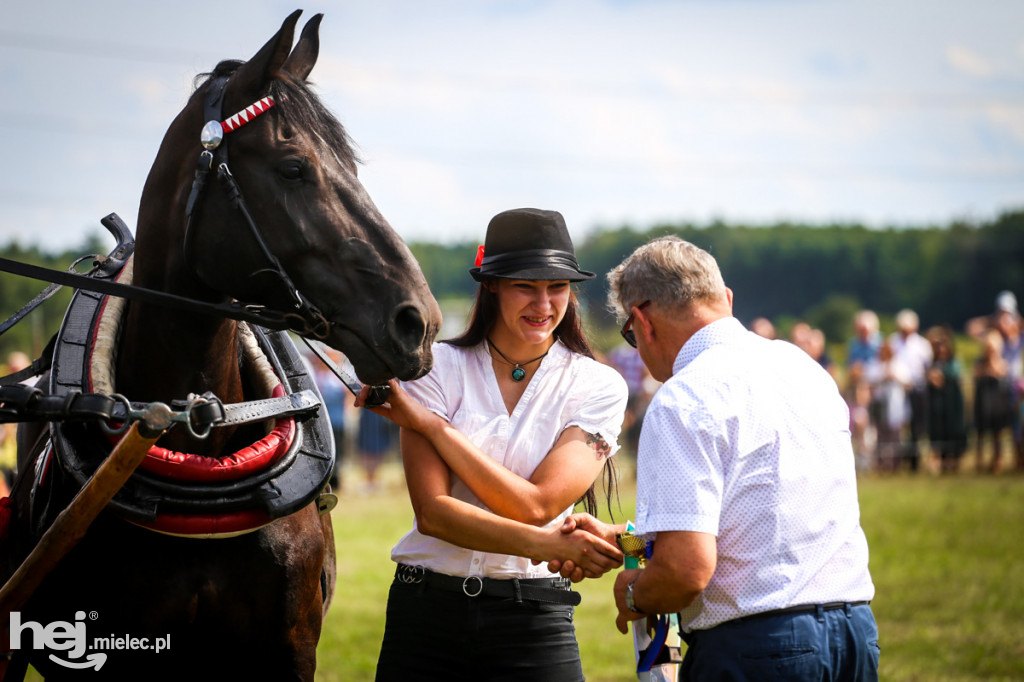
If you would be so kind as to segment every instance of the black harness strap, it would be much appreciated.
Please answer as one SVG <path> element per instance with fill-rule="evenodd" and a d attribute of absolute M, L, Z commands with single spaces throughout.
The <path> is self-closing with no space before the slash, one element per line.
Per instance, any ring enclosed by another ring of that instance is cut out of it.
<path fill-rule="evenodd" d="M 264 307 L 235 301 L 217 304 L 192 299 L 156 290 L 99 279 L 84 275 L 41 267 L 0 257 L 0 271 L 76 288 L 201 314 L 253 323 L 273 330 L 304 332 L 309 331 L 308 324 L 297 315 L 268 310 Z"/>
<path fill-rule="evenodd" d="M 121 396 L 73 391 L 64 395 L 48 394 L 33 386 L 16 384 L 0 386 L 0 423 L 55 421 L 123 421 L 131 417 L 133 411 L 142 411 L 149 404 L 131 403 Z M 204 395 L 201 404 L 174 401 L 171 407 L 189 410 L 188 414 L 195 431 L 202 432 L 211 427 L 232 426 L 289 416 L 302 417 L 318 412 L 321 402 L 313 390 L 303 390 L 280 397 L 225 404 L 211 394 Z"/>
<path fill-rule="evenodd" d="M 219 127 L 223 114 L 224 96 L 229 76 L 220 76 L 211 83 L 204 102 L 204 115 L 207 126 L 213 126 L 214 133 L 208 137 L 206 127 L 201 138 L 204 149 L 199 156 L 197 168 L 186 206 L 186 223 L 183 249 L 186 261 L 194 272 L 201 276 L 200 270 L 196 266 L 197 217 L 208 182 L 208 175 L 213 166 L 217 166 L 217 176 L 226 194 L 230 206 L 239 213 L 251 236 L 269 266 L 251 274 L 255 275 L 265 273 L 274 276 L 285 289 L 297 312 L 283 315 L 295 318 L 294 324 L 298 325 L 300 321 L 305 325 L 301 328 L 291 327 L 293 331 L 323 339 L 329 335 L 331 324 L 321 312 L 302 295 L 280 262 L 270 249 L 248 207 L 241 189 L 231 172 L 228 163 L 228 151 L 224 133 Z"/>

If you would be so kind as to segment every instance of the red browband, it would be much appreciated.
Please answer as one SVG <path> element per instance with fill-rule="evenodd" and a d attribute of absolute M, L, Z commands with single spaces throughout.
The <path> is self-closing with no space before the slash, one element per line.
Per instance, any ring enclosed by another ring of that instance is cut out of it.
<path fill-rule="evenodd" d="M 225 133 L 231 132 L 235 130 L 276 105 L 273 96 L 267 96 L 252 104 L 220 123 Z"/>

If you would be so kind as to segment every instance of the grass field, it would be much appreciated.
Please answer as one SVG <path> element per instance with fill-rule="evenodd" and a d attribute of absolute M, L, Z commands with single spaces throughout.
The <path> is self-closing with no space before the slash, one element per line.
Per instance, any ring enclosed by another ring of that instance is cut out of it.
<path fill-rule="evenodd" d="M 871 550 L 870 566 L 877 592 L 872 607 L 879 625 L 882 653 L 879 677 L 886 682 L 964 682 L 1024 680 L 1024 475 L 983 476 L 968 473 L 942 478 L 923 473 L 916 476 L 862 477 L 859 484 L 863 524 Z M 333 514 L 339 559 L 337 592 L 318 647 L 318 682 L 358 682 L 372 679 L 384 624 L 384 608 L 395 565 L 389 559 L 390 548 L 412 524 L 412 514 L 398 465 L 386 465 L 383 485 L 373 496 L 346 492 Z M 589 682 L 626 682 L 633 680 L 631 639 L 614 629 L 613 574 L 577 585 L 584 599 L 576 611 L 576 625 L 584 669 Z M 621 520 L 633 514 L 632 472 L 623 471 Z M 349 480 L 358 480 L 357 472 L 348 472 Z"/>
<path fill-rule="evenodd" d="M 889 682 L 930 681 L 1024 680 L 1024 475 L 982 476 L 970 474 L 941 478 L 921 473 L 917 476 L 865 477 L 859 481 L 863 525 L 871 548 L 871 569 L 878 593 L 872 606 L 879 624 L 882 651 L 880 678 Z M 384 619 L 384 608 L 394 566 L 389 557 L 390 546 L 410 527 L 412 516 L 398 467 L 388 467 L 383 488 L 371 497 L 345 493 L 333 513 L 339 556 L 337 593 L 320 643 L 317 679 L 324 682 L 372 680 Z M 624 682 L 637 679 L 631 673 L 632 643 L 615 629 L 611 589 L 614 573 L 596 581 L 586 581 L 577 587 L 584 597 L 575 615 L 585 674 L 590 682 Z M 624 471 L 621 498 L 623 519 L 633 512 L 632 476 Z"/>

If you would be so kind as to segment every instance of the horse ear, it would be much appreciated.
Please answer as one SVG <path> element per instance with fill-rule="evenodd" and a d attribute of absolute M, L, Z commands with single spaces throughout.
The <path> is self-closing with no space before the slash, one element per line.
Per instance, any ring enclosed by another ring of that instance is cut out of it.
<path fill-rule="evenodd" d="M 283 65 L 282 70 L 287 72 L 300 81 L 306 81 L 316 62 L 319 50 L 319 37 L 318 33 L 323 14 L 317 14 L 308 21 L 303 29 L 297 44 Z"/>
<path fill-rule="evenodd" d="M 291 51 L 294 34 L 294 30 L 302 10 L 297 10 L 286 18 L 278 32 L 247 62 L 240 66 L 232 80 L 232 90 L 236 89 L 250 96 L 257 96 L 264 88 L 265 83 L 273 78 L 282 67 Z"/>

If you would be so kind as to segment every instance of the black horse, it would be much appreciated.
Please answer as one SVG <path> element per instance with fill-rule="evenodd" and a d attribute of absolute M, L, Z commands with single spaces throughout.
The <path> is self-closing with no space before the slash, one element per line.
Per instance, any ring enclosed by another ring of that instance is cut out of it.
<path fill-rule="evenodd" d="M 167 131 L 143 190 L 133 259 L 116 275 L 121 281 L 219 305 L 235 299 L 286 312 L 300 334 L 319 337 L 348 356 L 365 383 L 421 377 L 431 366 L 430 345 L 440 325 L 440 311 L 411 252 L 379 213 L 358 180 L 356 162 L 347 134 L 305 83 L 318 56 L 320 14 L 309 20 L 293 50 L 293 35 L 300 12 L 294 12 L 249 62 L 224 61 L 208 74 Z M 307 415 L 213 429 L 203 441 L 179 427 L 168 432 L 80 543 L 46 579 L 19 615 L 20 622 L 67 623 L 87 631 L 89 647 L 97 636 L 107 657 L 97 675 L 67 667 L 87 659 L 81 649 L 27 649 L 15 650 L 48 678 L 313 680 L 316 647 L 334 583 L 334 543 L 329 514 L 321 514 L 317 504 L 333 462 L 330 436 Z M 228 404 L 315 389 L 287 335 L 224 319 L 79 291 L 66 318 L 46 385 L 51 392 L 116 392 L 134 402 L 173 401 L 208 392 Z M 12 529 L 0 566 L 9 576 L 112 445 L 96 425 L 54 423 L 45 429 L 22 427 Z M 116 638 L 129 638 L 126 647 L 117 649 Z"/>

